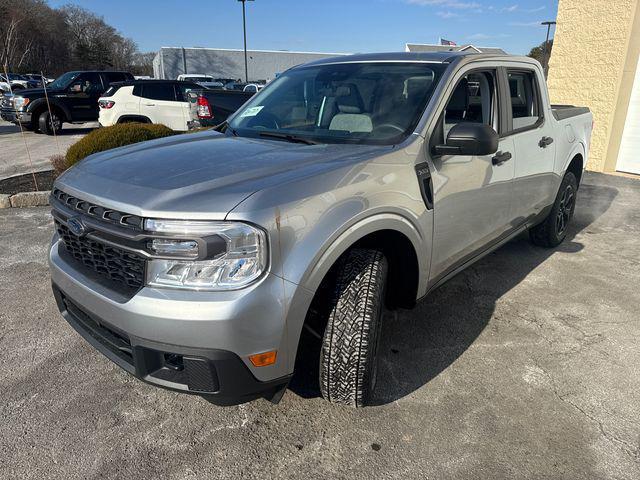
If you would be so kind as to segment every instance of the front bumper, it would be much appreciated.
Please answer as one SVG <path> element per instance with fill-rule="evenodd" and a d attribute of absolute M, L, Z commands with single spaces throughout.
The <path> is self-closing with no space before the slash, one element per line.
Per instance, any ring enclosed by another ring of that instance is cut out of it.
<path fill-rule="evenodd" d="M 0 117 L 4 120 L 16 124 L 21 123 L 25 125 L 31 123 L 32 117 L 31 113 L 25 112 L 20 112 L 15 110 L 5 109 L 0 110 Z"/>
<path fill-rule="evenodd" d="M 289 361 L 285 316 L 286 302 L 283 296 L 283 280 L 276 276 L 268 275 L 246 289 L 224 292 L 201 292 L 143 288 L 130 298 L 123 298 L 103 285 L 89 272 L 60 254 L 60 241 L 54 240 L 49 257 L 54 292 L 60 311 L 68 322 L 97 349 L 121 367 L 144 381 L 175 390 L 206 395 L 212 402 L 222 404 L 237 404 L 259 397 L 271 398 L 285 388 L 293 368 Z M 250 355 L 277 349 L 277 363 L 264 367 L 254 367 L 248 359 Z"/>

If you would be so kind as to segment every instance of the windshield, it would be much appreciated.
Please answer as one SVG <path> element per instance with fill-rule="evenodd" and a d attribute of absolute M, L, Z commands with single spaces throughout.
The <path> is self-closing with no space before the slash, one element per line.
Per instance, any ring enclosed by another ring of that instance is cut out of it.
<path fill-rule="evenodd" d="M 343 63 L 295 68 L 281 75 L 251 100 L 229 123 L 230 130 L 236 135 L 257 137 L 266 132 L 273 132 L 323 143 L 395 144 L 407 137 L 414 129 L 446 66 L 439 64 L 413 63 Z"/>
<path fill-rule="evenodd" d="M 68 72 L 63 74 L 55 80 L 50 85 L 49 83 L 48 88 L 53 89 L 62 89 L 66 88 L 69 83 L 76 77 L 79 75 L 79 72 Z"/>
<path fill-rule="evenodd" d="M 197 76 L 186 76 L 182 79 L 186 81 L 201 82 L 210 82 L 214 81 L 212 77 Z"/>

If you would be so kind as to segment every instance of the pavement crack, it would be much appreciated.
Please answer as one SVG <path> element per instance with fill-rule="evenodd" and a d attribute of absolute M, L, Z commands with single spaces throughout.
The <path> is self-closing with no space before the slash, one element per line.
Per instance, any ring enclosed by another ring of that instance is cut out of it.
<path fill-rule="evenodd" d="M 640 461 L 640 436 L 638 439 L 638 444 L 634 445 L 620 438 L 614 434 L 607 431 L 604 426 L 603 422 L 572 401 L 568 397 L 574 393 L 564 394 L 559 394 L 557 385 L 553 375 L 543 368 L 536 362 L 535 364 L 548 378 L 552 386 L 554 396 L 564 403 L 572 407 L 589 420 L 597 425 L 602 436 L 618 448 L 636 462 Z"/>

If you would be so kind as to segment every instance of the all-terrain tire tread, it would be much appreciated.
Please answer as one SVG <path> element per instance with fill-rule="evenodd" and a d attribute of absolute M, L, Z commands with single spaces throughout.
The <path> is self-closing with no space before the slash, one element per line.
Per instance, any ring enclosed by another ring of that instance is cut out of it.
<path fill-rule="evenodd" d="M 386 259 L 381 251 L 366 249 L 353 249 L 340 260 L 335 285 L 330 298 L 332 307 L 323 338 L 320 366 L 320 386 L 323 397 L 331 402 L 358 407 L 365 405 L 371 393 L 369 389 L 369 377 L 375 361 L 375 343 L 378 337 L 388 266 Z"/>

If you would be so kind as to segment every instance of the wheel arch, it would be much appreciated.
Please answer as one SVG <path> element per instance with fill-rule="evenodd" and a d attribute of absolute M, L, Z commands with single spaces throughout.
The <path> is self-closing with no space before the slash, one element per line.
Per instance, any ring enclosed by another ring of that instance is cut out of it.
<path fill-rule="evenodd" d="M 33 102 L 30 106 L 30 110 L 32 114 L 33 118 L 37 119 L 42 113 L 49 110 L 49 104 L 52 111 L 56 111 L 62 114 L 62 122 L 69 122 L 71 117 L 68 109 L 64 105 L 50 99 L 48 105 L 45 98 L 41 98 Z"/>
<path fill-rule="evenodd" d="M 341 234 L 334 239 L 330 239 L 315 260 L 311 262 L 310 266 L 302 278 L 301 285 L 305 288 L 315 293 L 331 269 L 345 252 L 356 247 L 381 249 L 390 262 L 396 262 L 405 263 L 410 272 L 411 280 L 408 284 L 414 295 L 413 301 L 403 302 L 409 305 L 416 300 L 419 289 L 423 287 L 420 272 L 429 268 L 424 258 L 417 253 L 424 250 L 424 242 L 416 227 L 408 220 L 401 215 L 389 213 L 368 217 L 349 227 Z"/>
<path fill-rule="evenodd" d="M 567 172 L 571 172 L 575 175 L 577 182 L 578 188 L 580 184 L 584 167 L 584 158 L 582 153 L 575 153 L 569 162 L 565 169 L 565 173 Z"/>
<path fill-rule="evenodd" d="M 582 176 L 585 166 L 585 158 L 586 158 L 584 145 L 582 143 L 578 143 L 571 151 L 571 152 L 566 158 L 563 168 L 561 172 L 561 179 L 567 173 L 565 172 L 571 171 L 576 177 L 578 185 L 579 186 L 581 182 Z"/>
<path fill-rule="evenodd" d="M 314 307 L 315 301 L 324 293 L 324 287 L 331 279 L 339 259 L 351 249 L 360 247 L 381 249 L 388 258 L 390 271 L 387 286 L 387 304 L 392 307 L 410 307 L 415 304 L 419 292 L 425 289 L 429 264 L 427 255 L 420 255 L 421 250 L 427 252 L 427 248 L 417 229 L 410 221 L 398 214 L 379 214 L 362 220 L 344 231 L 338 236 L 328 241 L 322 251 L 311 263 L 292 297 L 287 322 L 290 372 L 293 370 L 300 343 L 302 330 L 308 322 L 310 313 Z"/>
<path fill-rule="evenodd" d="M 127 115 L 121 115 L 116 122 L 117 124 L 124 123 L 132 123 L 137 122 L 142 123 L 146 123 L 150 124 L 153 123 L 149 118 L 143 115 L 129 114 Z"/>

